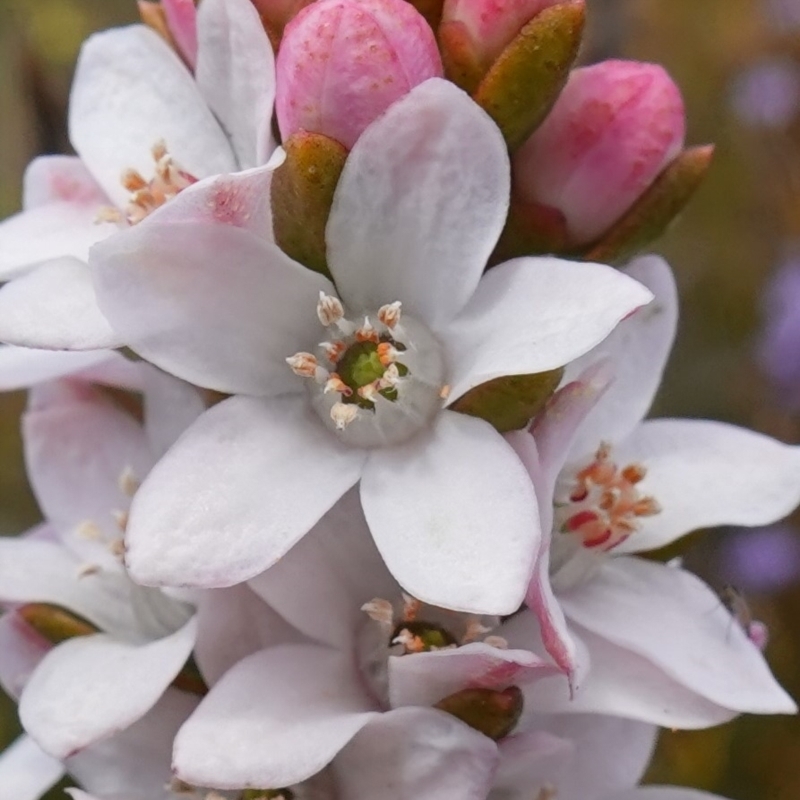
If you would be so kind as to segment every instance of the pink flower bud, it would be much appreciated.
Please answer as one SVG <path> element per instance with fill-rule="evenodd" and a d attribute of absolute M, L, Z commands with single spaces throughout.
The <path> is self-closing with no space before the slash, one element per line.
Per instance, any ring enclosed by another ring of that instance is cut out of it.
<path fill-rule="evenodd" d="M 596 65 L 575 70 L 547 119 L 514 156 L 515 198 L 525 203 L 549 206 L 564 215 L 571 244 L 584 244 L 596 239 L 624 214 L 660 173 L 682 150 L 685 134 L 685 115 L 680 91 L 661 66 L 629 61 L 607 61 Z"/>
<path fill-rule="evenodd" d="M 350 148 L 364 129 L 390 105 L 426 79 L 442 75 L 442 67 L 433 32 L 423 17 L 406 0 L 319 0 L 303 10 L 287 25 L 277 58 L 276 109 L 280 131 L 284 140 L 299 130 L 325 134 Z"/>
<path fill-rule="evenodd" d="M 486 69 L 491 65 L 525 25 L 542 11 L 566 0 L 445 0 L 441 25 L 459 24 L 469 43 L 473 58 Z"/>

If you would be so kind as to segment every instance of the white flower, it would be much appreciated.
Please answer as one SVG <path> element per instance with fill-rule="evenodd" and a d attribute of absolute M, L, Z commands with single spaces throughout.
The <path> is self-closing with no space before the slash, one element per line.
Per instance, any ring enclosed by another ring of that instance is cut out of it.
<path fill-rule="evenodd" d="M 137 222 L 190 186 L 213 195 L 222 189 L 209 177 L 246 170 L 227 182 L 259 183 L 259 191 L 268 190 L 275 144 L 270 130 L 274 97 L 274 55 L 255 9 L 249 0 L 204 0 L 198 13 L 199 59 L 195 76 L 157 33 L 141 24 L 92 35 L 81 51 L 70 100 L 69 135 L 78 157 L 46 156 L 32 161 L 24 180 L 24 211 L 0 223 L 0 280 L 14 279 L 0 291 L 0 341 L 31 347 L 85 349 L 116 347 L 121 343 L 98 310 L 85 262 L 91 245 Z"/>
<path fill-rule="evenodd" d="M 622 323 L 603 345 L 570 367 L 567 381 L 528 433 L 514 433 L 510 437 L 528 465 L 542 501 L 543 526 L 553 529 L 551 547 L 545 547 L 526 601 L 538 613 L 544 645 L 577 686 L 574 699 L 546 682 L 531 688 L 528 705 L 539 710 L 612 713 L 677 728 L 703 727 L 727 721 L 738 713 L 794 713 L 796 705 L 774 680 L 758 648 L 727 610 L 720 597 L 696 577 L 680 568 L 634 557 L 635 553 L 659 548 L 694 530 L 721 524 L 762 525 L 786 516 L 800 501 L 800 449 L 731 425 L 701 420 L 661 419 L 643 421 L 659 384 L 675 332 L 678 295 L 668 266 L 656 257 L 635 260 L 628 272 L 653 290 L 657 300 Z M 511 641 L 530 648 L 539 635 L 531 618 L 522 616 L 502 632 Z"/>
<path fill-rule="evenodd" d="M 337 189 L 327 230 L 328 260 L 336 284 L 288 259 L 274 244 L 231 226 L 176 219 L 185 193 L 170 205 L 169 222 L 156 216 L 95 248 L 92 259 L 99 302 L 118 334 L 149 361 L 195 384 L 238 395 L 206 413 L 153 472 L 134 503 L 128 538 L 128 565 L 140 582 L 222 586 L 246 580 L 276 562 L 355 482 L 379 549 L 400 583 L 416 597 L 442 606 L 493 613 L 511 613 L 521 601 L 538 545 L 536 501 L 526 473 L 513 451 L 488 423 L 446 409 L 470 388 L 503 375 L 541 372 L 560 366 L 601 341 L 620 319 L 651 298 L 647 289 L 607 267 L 551 259 L 517 259 L 482 273 L 504 223 L 510 189 L 506 147 L 495 125 L 462 91 L 437 78 L 415 88 L 364 133 L 350 153 Z"/>
<path fill-rule="evenodd" d="M 121 565 L 122 541 L 130 499 L 152 462 L 203 407 L 194 390 L 146 365 L 139 365 L 146 376 L 148 408 L 146 429 L 89 385 L 74 381 L 43 385 L 32 391 L 23 431 L 29 477 L 47 522 L 26 537 L 0 540 L 0 600 L 15 607 L 0 619 L 4 656 L 0 661 L 0 680 L 13 696 L 21 695 L 20 716 L 26 730 L 48 754 L 63 759 L 128 726 L 146 714 L 182 670 L 193 648 L 196 628 L 193 605 L 173 594 L 134 585 Z M 59 607 L 80 618 L 81 634 L 51 648 L 25 621 L 37 602 Z"/>

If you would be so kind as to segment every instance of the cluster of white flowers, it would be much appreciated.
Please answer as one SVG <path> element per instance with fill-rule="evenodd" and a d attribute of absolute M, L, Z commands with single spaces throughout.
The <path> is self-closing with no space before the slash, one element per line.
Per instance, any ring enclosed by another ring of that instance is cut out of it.
<path fill-rule="evenodd" d="M 760 651 L 762 630 L 736 621 L 715 592 L 678 565 L 639 557 L 699 528 L 721 524 L 760 525 L 782 518 L 800 502 L 800 449 L 730 425 L 699 420 L 645 419 L 661 379 L 677 324 L 677 292 L 669 266 L 655 255 L 636 258 L 625 269 L 550 256 L 491 258 L 508 216 L 512 174 L 507 143 L 495 121 L 465 91 L 439 76 L 422 80 L 369 122 L 346 155 L 325 226 L 326 274 L 290 258 L 273 235 L 271 188 L 286 155 L 273 138 L 274 49 L 250 0 L 201 0 L 192 56 L 181 61 L 172 43 L 141 25 L 92 36 L 83 48 L 70 101 L 70 137 L 78 155 L 39 157 L 25 176 L 25 210 L 0 224 L 0 388 L 31 388 L 22 426 L 28 475 L 46 521 L 20 537 L 0 540 L 0 685 L 18 701 L 25 736 L 0 756 L 0 800 L 36 800 L 67 772 L 74 800 L 700 800 L 695 790 L 639 786 L 659 728 L 702 728 L 748 713 L 794 713 L 796 705 L 775 681 Z M 523 427 L 510 431 L 459 402 L 494 384 L 511 404 L 508 378 L 556 371 L 549 397 Z"/>

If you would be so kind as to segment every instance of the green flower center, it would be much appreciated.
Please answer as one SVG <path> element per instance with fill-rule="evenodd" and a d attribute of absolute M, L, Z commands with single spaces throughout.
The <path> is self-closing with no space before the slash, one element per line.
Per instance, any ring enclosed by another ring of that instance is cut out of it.
<path fill-rule="evenodd" d="M 391 636 L 390 643 L 399 639 L 409 639 L 405 644 L 406 648 L 415 652 L 427 652 L 446 648 L 458 645 L 458 641 L 450 632 L 440 625 L 423 621 L 405 621 L 398 624 Z"/>
<path fill-rule="evenodd" d="M 345 384 L 355 392 L 360 388 L 370 384 L 384 376 L 386 369 L 381 363 L 378 353 L 378 345 L 370 341 L 357 342 L 350 346 L 338 362 L 336 369 L 337 373 Z"/>

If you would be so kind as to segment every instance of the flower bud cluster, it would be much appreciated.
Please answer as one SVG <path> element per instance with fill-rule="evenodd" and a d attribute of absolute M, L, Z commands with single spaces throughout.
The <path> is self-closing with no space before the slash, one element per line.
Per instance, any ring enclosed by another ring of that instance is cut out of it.
<path fill-rule="evenodd" d="M 769 524 L 800 504 L 800 449 L 736 427 L 701 420 L 647 419 L 678 325 L 677 293 L 670 267 L 655 255 L 636 258 L 620 270 L 603 262 L 640 249 L 686 202 L 708 162 L 683 148 L 684 120 L 679 93 L 663 69 L 617 61 L 573 70 L 584 10 L 582 1 L 231 0 L 167 1 L 142 9 L 146 25 L 104 32 L 86 41 L 71 98 L 70 133 L 77 155 L 37 158 L 25 177 L 25 210 L 0 225 L 0 385 L 30 391 L 22 426 L 28 475 L 45 523 L 15 538 L 0 539 L 0 685 L 18 701 L 24 736 L 0 756 L 0 795 L 35 800 L 67 773 L 75 800 L 263 800 L 622 799 L 653 796 L 637 789 L 659 729 L 713 726 L 744 712 L 791 713 L 795 708 L 764 660 L 765 628 L 735 611 L 688 570 L 640 556 L 703 526 Z"/>

